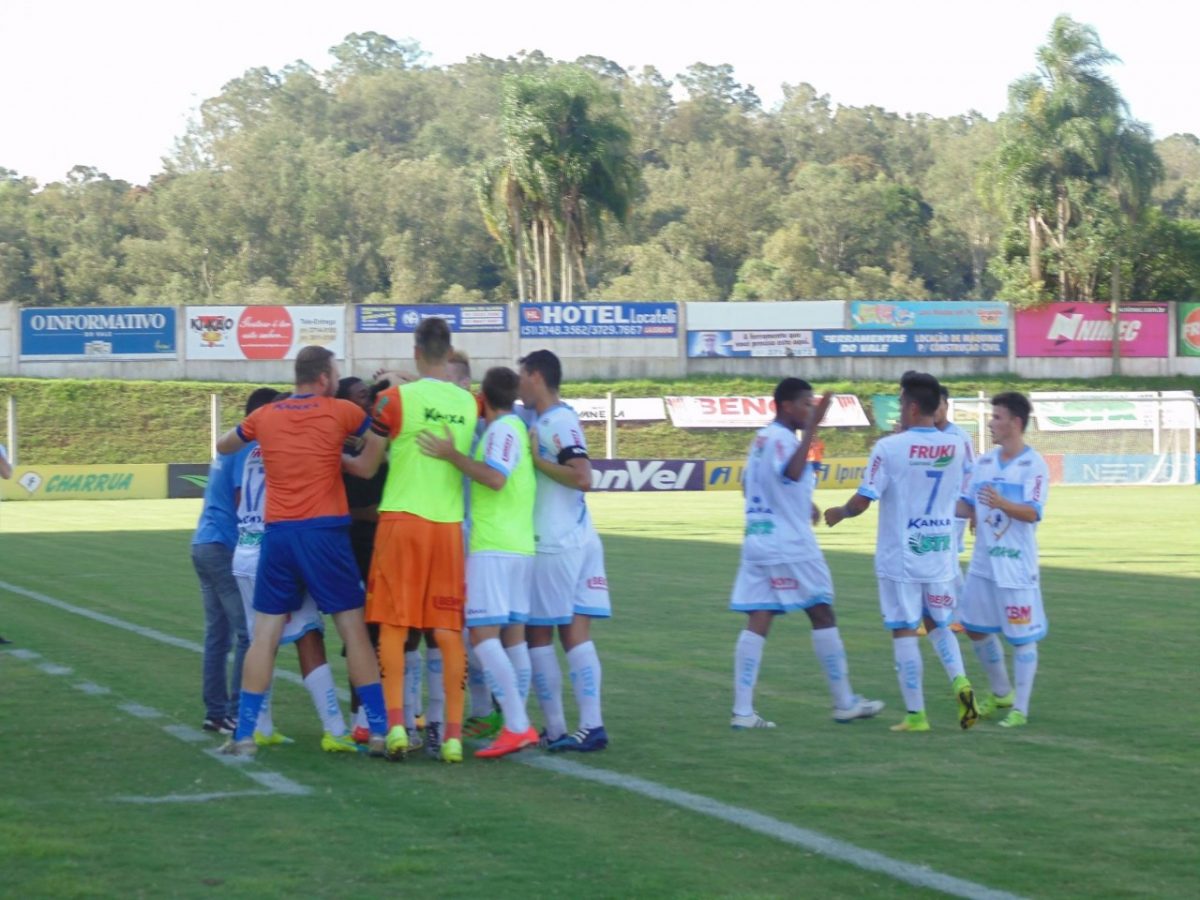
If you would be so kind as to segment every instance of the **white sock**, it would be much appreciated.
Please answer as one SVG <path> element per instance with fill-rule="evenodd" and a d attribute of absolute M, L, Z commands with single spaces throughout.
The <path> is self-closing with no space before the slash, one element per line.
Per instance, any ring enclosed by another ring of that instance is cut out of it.
<path fill-rule="evenodd" d="M 854 705 L 854 697 L 850 682 L 846 657 L 842 640 L 837 626 L 829 628 L 816 629 L 811 632 L 813 649 L 825 673 L 832 698 L 834 707 L 840 709 L 846 709 Z"/>
<path fill-rule="evenodd" d="M 259 712 L 255 728 L 255 732 L 260 733 L 264 736 L 269 737 L 274 733 L 273 720 L 271 709 L 271 690 L 269 687 L 268 690 L 264 695 L 262 705 Z"/>
<path fill-rule="evenodd" d="M 910 712 L 920 712 L 924 710 L 923 689 L 923 662 L 917 636 L 893 638 L 895 666 L 902 695 L 906 709 Z"/>
<path fill-rule="evenodd" d="M 992 693 L 998 696 L 1004 696 L 1010 693 L 1013 689 L 1007 672 L 1003 647 L 997 635 L 991 634 L 982 640 L 971 642 L 978 660 L 986 672 Z"/>
<path fill-rule="evenodd" d="M 948 625 L 935 628 L 928 632 L 928 637 L 935 650 L 948 678 L 952 682 L 959 677 L 965 677 L 965 669 L 959 644 L 956 636 Z"/>
<path fill-rule="evenodd" d="M 485 672 L 485 668 L 477 654 L 477 648 L 468 645 L 467 654 L 468 666 L 467 675 L 470 698 L 470 715 L 474 717 L 481 717 L 490 714 L 493 710 L 492 695 Z"/>
<path fill-rule="evenodd" d="M 529 650 L 527 643 L 523 642 L 504 649 L 514 669 L 519 693 L 523 704 L 527 699 L 529 694 L 532 675 Z"/>
<path fill-rule="evenodd" d="M 747 716 L 754 714 L 754 691 L 763 654 L 766 638 L 748 630 L 742 630 L 735 645 L 734 694 L 733 715 Z"/>
<path fill-rule="evenodd" d="M 427 721 L 441 723 L 444 719 L 445 694 L 442 674 L 443 670 L 441 649 L 426 647 L 426 678 L 428 689 Z"/>
<path fill-rule="evenodd" d="M 353 727 L 356 729 L 360 728 L 369 730 L 369 722 L 366 713 L 365 705 L 360 704 L 359 708 L 354 715 Z"/>
<path fill-rule="evenodd" d="M 588 729 L 602 727 L 601 700 L 602 673 L 601 665 L 593 642 L 589 640 L 571 649 L 566 655 L 571 681 L 580 715 L 580 729 Z"/>
<path fill-rule="evenodd" d="M 1014 674 L 1016 695 L 1014 709 L 1028 716 L 1030 700 L 1038 664 L 1038 651 L 1037 642 L 1014 648 Z"/>
<path fill-rule="evenodd" d="M 420 711 L 422 691 L 422 666 L 421 655 L 419 650 L 405 651 L 404 712 L 405 726 L 408 730 L 416 727 L 416 717 Z"/>
<path fill-rule="evenodd" d="M 474 648 L 487 680 L 490 695 L 495 697 L 503 712 L 507 730 L 520 734 L 530 727 L 524 701 L 519 691 L 516 673 L 508 656 L 504 650 L 498 637 L 483 641 Z"/>
<path fill-rule="evenodd" d="M 566 734 L 566 723 L 562 700 L 562 674 L 553 644 L 539 647 L 530 647 L 529 652 L 532 674 L 532 682 L 542 713 L 547 737 L 554 739 Z"/>
<path fill-rule="evenodd" d="M 304 679 L 304 684 L 312 699 L 318 715 L 323 725 L 324 730 L 335 736 L 346 735 L 346 726 L 339 703 L 331 669 L 326 662 L 312 671 Z"/>

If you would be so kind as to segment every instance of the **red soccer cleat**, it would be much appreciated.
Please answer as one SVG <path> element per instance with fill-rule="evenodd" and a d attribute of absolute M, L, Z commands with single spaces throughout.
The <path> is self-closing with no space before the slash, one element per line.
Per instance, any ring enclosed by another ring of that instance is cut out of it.
<path fill-rule="evenodd" d="M 532 726 L 520 733 L 512 732 L 505 726 L 500 732 L 492 744 L 475 752 L 474 757 L 479 758 L 498 758 L 538 744 L 538 734 Z"/>

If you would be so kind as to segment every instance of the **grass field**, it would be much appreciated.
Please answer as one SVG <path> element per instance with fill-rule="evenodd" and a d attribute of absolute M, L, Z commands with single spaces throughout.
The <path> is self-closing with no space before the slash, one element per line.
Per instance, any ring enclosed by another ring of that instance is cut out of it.
<path fill-rule="evenodd" d="M 1011 734 L 988 722 L 965 734 L 955 726 L 953 702 L 933 653 L 926 652 L 926 693 L 934 731 L 901 736 L 886 729 L 900 714 L 889 639 L 879 622 L 871 564 L 874 512 L 819 535 L 836 579 L 838 614 L 856 690 L 890 704 L 881 720 L 836 726 L 803 618 L 778 622 L 768 643 L 758 694 L 759 710 L 781 724 L 774 732 L 732 733 L 728 727 L 733 642 L 742 620 L 724 610 L 737 561 L 741 514 L 737 494 L 597 495 L 590 500 L 605 543 L 616 618 L 597 627 L 610 749 L 553 770 L 541 754 L 450 768 L 421 758 L 402 764 L 322 755 L 307 693 L 289 682 L 278 683 L 275 722 L 299 742 L 232 767 L 205 753 L 218 741 L 180 739 L 199 726 L 201 608 L 187 549 L 198 506 L 192 501 L 13 503 L 0 506 L 0 629 L 18 652 L 0 653 L 0 894 L 13 897 L 170 896 L 800 896 L 909 897 L 937 893 L 902 879 L 906 863 L 1011 894 L 1035 897 L 1193 897 L 1200 893 L 1197 815 L 1200 788 L 1195 681 L 1200 650 L 1196 488 L 1060 488 L 1053 492 L 1041 536 L 1050 635 L 1044 645 L 1029 727 Z M 886 856 L 882 871 L 870 871 L 716 818 L 626 789 L 645 782 L 697 795 Z M 841 492 L 819 492 L 817 503 L 842 502 Z M 983 682 L 974 655 L 966 650 L 968 672 Z M 613 785 L 578 777 L 600 771 Z"/>

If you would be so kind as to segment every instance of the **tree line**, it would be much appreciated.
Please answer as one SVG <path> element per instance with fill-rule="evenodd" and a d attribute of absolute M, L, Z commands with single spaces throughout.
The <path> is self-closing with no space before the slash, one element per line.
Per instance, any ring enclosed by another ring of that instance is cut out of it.
<path fill-rule="evenodd" d="M 1200 296 L 1200 140 L 1190 133 L 1156 140 L 1134 119 L 1107 72 L 1114 60 L 1092 27 L 1059 16 L 1033 60 L 1034 70 L 1010 86 L 1008 109 L 994 122 L 973 111 L 949 119 L 838 105 L 809 84 L 785 85 L 783 102 L 769 111 L 730 66 L 697 63 L 671 80 L 652 67 L 631 70 L 598 56 L 558 62 L 536 51 L 501 60 L 479 55 L 450 66 L 427 66 L 419 44 L 374 33 L 352 34 L 330 52 L 335 62 L 324 72 L 299 61 L 278 71 L 252 68 L 206 101 L 148 185 L 133 185 L 82 165 L 48 186 L 0 168 L 0 297 L 29 305 L 257 303 L 464 302 L 513 299 L 578 300 L 1005 299 L 1024 304 L 1049 300 L 1188 299 Z"/>

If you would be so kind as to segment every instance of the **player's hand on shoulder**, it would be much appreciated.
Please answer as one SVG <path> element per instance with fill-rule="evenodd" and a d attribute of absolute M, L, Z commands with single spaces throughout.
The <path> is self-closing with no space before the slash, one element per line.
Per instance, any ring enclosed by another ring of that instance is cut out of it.
<path fill-rule="evenodd" d="M 428 430 L 418 433 L 416 441 L 422 453 L 428 456 L 444 460 L 449 458 L 454 454 L 455 450 L 452 434 L 448 426 L 444 426 L 444 436 L 440 437 Z"/>
<path fill-rule="evenodd" d="M 415 374 L 393 370 L 389 370 L 380 368 L 373 375 L 373 381 L 386 383 L 389 386 L 396 386 L 409 383 L 418 380 Z"/>

